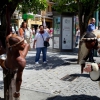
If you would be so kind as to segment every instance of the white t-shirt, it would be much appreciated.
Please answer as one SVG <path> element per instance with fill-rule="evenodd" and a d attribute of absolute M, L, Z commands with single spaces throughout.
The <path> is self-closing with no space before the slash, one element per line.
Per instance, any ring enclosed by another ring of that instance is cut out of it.
<path fill-rule="evenodd" d="M 23 35 L 25 36 L 22 36 L 26 39 L 30 38 L 32 33 L 31 29 L 27 28 L 26 27 L 25 32 L 23 29 Z M 18 32 L 19 37 L 20 35 L 19 30 Z"/>
<path fill-rule="evenodd" d="M 46 41 L 47 38 L 49 38 L 49 34 L 46 32 L 45 32 L 42 34 L 41 35 L 38 31 L 38 33 L 36 33 L 34 40 L 36 40 L 36 48 L 43 47 L 44 47 L 44 41 Z M 43 36 L 43 37 L 42 38 L 42 36 Z M 43 39 L 44 39 L 45 40 L 43 40 Z"/>
<path fill-rule="evenodd" d="M 76 33 L 76 36 L 80 36 L 80 31 L 79 29 Z"/>

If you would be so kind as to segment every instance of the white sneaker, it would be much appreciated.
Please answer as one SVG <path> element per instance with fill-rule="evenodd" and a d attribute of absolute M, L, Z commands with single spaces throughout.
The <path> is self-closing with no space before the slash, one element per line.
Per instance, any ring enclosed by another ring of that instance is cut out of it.
<path fill-rule="evenodd" d="M 46 64 L 48 62 L 45 61 L 42 63 Z"/>
<path fill-rule="evenodd" d="M 35 64 L 39 64 L 39 62 L 35 62 Z"/>

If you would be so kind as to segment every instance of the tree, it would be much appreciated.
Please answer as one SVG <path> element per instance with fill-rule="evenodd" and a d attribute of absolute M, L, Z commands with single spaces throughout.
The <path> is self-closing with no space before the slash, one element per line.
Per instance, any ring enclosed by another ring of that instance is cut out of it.
<path fill-rule="evenodd" d="M 98 9 L 99 9 L 100 0 L 53 0 L 54 4 L 55 2 L 54 8 L 56 11 L 61 13 L 64 12 L 74 12 L 76 16 L 77 14 L 79 18 L 79 24 L 81 37 L 85 31 L 86 31 L 89 20 L 93 15 L 94 12 Z"/>
<path fill-rule="evenodd" d="M 31 12 L 35 13 L 40 10 L 44 10 L 46 8 L 47 4 L 47 0 L 3 0 L 0 4 L 0 19 L 1 23 L 0 28 L 0 39 L 4 47 L 5 47 L 5 40 L 6 34 L 7 36 L 10 32 L 10 23 L 11 17 L 14 12 L 16 8 L 21 12 L 24 13 Z"/>

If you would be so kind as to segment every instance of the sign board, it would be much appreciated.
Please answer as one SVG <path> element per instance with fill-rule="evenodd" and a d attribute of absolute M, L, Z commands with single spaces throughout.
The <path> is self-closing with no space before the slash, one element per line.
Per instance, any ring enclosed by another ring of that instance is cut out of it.
<path fill-rule="evenodd" d="M 54 37 L 54 48 L 59 49 L 59 37 Z"/>
<path fill-rule="evenodd" d="M 64 49 L 68 50 L 66 49 L 72 49 L 72 40 L 73 42 L 72 37 L 72 26 L 73 28 L 72 23 L 72 17 L 63 17 L 62 20 L 62 49 L 66 50 Z"/>
<path fill-rule="evenodd" d="M 28 14 L 23 14 L 22 17 L 24 20 L 30 19 L 34 19 L 34 15 Z"/>
<path fill-rule="evenodd" d="M 61 23 L 61 17 L 56 17 L 58 16 L 54 17 L 54 34 L 60 34 L 61 30 L 60 32 L 61 29 L 61 25 L 60 27 Z"/>

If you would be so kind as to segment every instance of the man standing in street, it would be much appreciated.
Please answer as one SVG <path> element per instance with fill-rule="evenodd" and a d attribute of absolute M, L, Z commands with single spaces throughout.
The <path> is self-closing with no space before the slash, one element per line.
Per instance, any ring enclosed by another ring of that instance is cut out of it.
<path fill-rule="evenodd" d="M 89 32 L 94 32 L 96 30 L 95 27 L 95 21 L 96 23 L 95 18 L 91 18 L 90 23 L 88 26 L 87 31 L 87 32 L 91 33 Z M 95 60 L 93 58 L 94 52 L 93 48 L 90 52 L 89 57 L 89 62 L 94 62 Z"/>
<path fill-rule="evenodd" d="M 47 47 L 44 46 L 44 41 L 45 41 L 49 42 L 49 38 L 50 38 L 48 33 L 45 31 L 44 30 L 44 26 L 42 25 L 40 25 L 39 28 L 40 31 L 36 33 L 34 40 L 33 47 L 34 49 L 35 47 L 35 43 L 36 45 L 36 51 L 35 64 L 39 64 L 39 60 L 41 51 L 42 51 L 43 57 L 43 63 L 47 63 L 46 60 Z"/>

